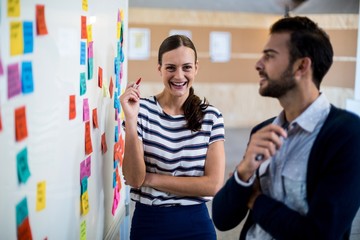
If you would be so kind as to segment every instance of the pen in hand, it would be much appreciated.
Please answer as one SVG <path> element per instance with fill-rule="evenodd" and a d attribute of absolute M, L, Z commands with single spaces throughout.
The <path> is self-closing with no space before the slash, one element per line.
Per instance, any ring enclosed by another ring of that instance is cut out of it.
<path fill-rule="evenodd" d="M 135 82 L 137 83 L 134 83 L 132 87 L 136 88 L 136 90 L 139 86 L 141 81 L 141 77 Z"/>

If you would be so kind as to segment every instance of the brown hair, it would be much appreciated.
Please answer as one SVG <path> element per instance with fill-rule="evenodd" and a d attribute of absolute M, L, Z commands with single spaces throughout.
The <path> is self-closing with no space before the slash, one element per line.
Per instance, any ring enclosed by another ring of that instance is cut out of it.
<path fill-rule="evenodd" d="M 185 101 L 182 107 L 186 121 L 187 121 L 186 127 L 192 131 L 200 131 L 202 122 L 205 114 L 204 110 L 209 106 L 209 104 L 205 97 L 203 102 L 198 96 L 194 94 L 194 90 L 192 86 L 189 91 L 189 95 Z M 181 46 L 189 47 L 194 51 L 195 57 L 195 63 L 197 60 L 197 52 L 195 47 L 192 41 L 187 37 L 183 35 L 172 35 L 165 39 L 160 46 L 158 54 L 158 63 L 161 67 L 162 63 L 162 58 L 164 53 L 168 52 L 177 48 Z"/>

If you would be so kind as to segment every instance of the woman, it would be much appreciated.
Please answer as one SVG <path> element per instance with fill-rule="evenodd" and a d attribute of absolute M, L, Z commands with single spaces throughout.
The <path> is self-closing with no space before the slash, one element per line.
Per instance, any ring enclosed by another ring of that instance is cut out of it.
<path fill-rule="evenodd" d="M 185 36 L 179 35 L 173 35 L 164 40 L 159 49 L 158 60 L 158 70 L 164 84 L 164 90 L 155 96 L 141 99 L 139 89 L 132 83 L 119 98 L 125 115 L 126 123 L 124 121 L 125 135 L 125 148 L 123 164 L 123 174 L 127 184 L 131 185 L 131 199 L 136 202 L 130 234 L 130 239 L 216 239 L 216 233 L 205 203 L 223 186 L 225 164 L 224 141 L 224 127 L 222 114 L 215 108 L 194 94 L 193 83 L 198 70 L 197 52 L 191 40 Z"/>

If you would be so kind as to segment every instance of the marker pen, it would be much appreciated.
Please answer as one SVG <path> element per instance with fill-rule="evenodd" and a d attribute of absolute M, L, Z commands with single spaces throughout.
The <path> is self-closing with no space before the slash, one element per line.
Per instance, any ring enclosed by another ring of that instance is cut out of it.
<path fill-rule="evenodd" d="M 135 82 L 137 83 L 134 83 L 132 87 L 136 88 L 136 90 L 139 86 L 141 81 L 141 77 Z"/>

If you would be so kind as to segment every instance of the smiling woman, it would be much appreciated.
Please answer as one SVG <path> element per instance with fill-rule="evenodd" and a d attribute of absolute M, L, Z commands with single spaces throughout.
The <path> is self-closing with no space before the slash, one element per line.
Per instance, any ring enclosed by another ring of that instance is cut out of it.
<path fill-rule="evenodd" d="M 192 86 L 198 71 L 197 53 L 194 45 L 188 37 L 181 35 L 173 35 L 164 40 L 159 49 L 157 69 L 164 86 L 162 91 L 157 95 L 144 98 L 140 97 L 140 91 L 130 84 L 120 98 L 125 117 L 123 124 L 126 133 L 123 172 L 126 183 L 131 186 L 131 197 L 136 204 L 131 227 L 131 239 L 169 239 L 169 237 L 180 239 L 216 239 L 216 232 L 210 217 L 205 203 L 210 200 L 223 185 L 225 164 L 224 141 L 224 126 L 222 114 L 219 110 L 194 94 L 194 90 Z"/>

